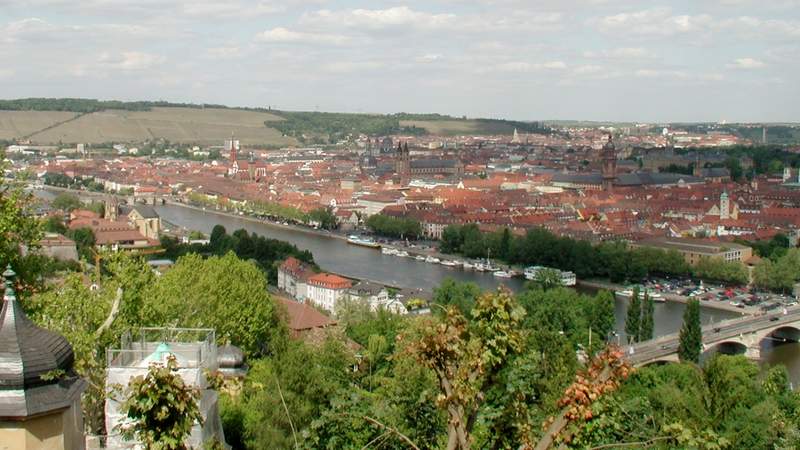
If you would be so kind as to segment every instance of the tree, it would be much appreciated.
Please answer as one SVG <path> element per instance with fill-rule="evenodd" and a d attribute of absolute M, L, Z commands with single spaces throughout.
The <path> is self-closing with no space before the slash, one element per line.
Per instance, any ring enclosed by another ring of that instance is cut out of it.
<path fill-rule="evenodd" d="M 52 201 L 50 205 L 54 208 L 59 209 L 66 212 L 81 208 L 82 204 L 77 196 L 67 193 L 58 194 Z"/>
<path fill-rule="evenodd" d="M 696 299 L 689 299 L 683 318 L 683 324 L 680 333 L 680 341 L 678 351 L 678 355 L 681 361 L 698 363 L 702 347 L 702 335 L 700 317 L 700 302 Z"/>
<path fill-rule="evenodd" d="M 21 183 L 11 181 L 0 184 L 0 262 L 3 266 L 10 264 L 18 269 L 21 281 L 26 282 L 34 280 L 36 274 L 29 274 L 20 269 L 25 266 L 21 262 L 21 244 L 30 248 L 36 246 L 41 236 L 41 223 L 29 212 L 32 202 L 32 195 L 25 192 Z M 6 166 L 4 153 L 0 152 L 0 172 L 4 171 Z"/>
<path fill-rule="evenodd" d="M 96 240 L 93 229 L 86 227 L 69 230 L 66 235 L 76 243 L 76 247 L 80 256 L 89 261 L 93 261 L 94 251 Z"/>
<path fill-rule="evenodd" d="M 217 224 L 212 229 L 210 236 L 210 244 L 213 249 L 218 249 L 223 239 L 228 234 L 224 226 Z"/>
<path fill-rule="evenodd" d="M 169 355 L 166 365 L 154 364 L 150 366 L 146 375 L 134 377 L 129 383 L 126 396 L 121 408 L 131 422 L 130 426 L 120 425 L 119 430 L 126 440 L 136 439 L 148 450 L 184 450 L 189 449 L 184 442 L 195 423 L 203 423 L 203 418 L 198 406 L 199 393 L 196 389 L 186 385 L 183 379 L 178 373 L 178 367 L 175 356 Z"/>
<path fill-rule="evenodd" d="M 193 253 L 179 258 L 175 265 L 153 284 L 145 289 L 145 299 L 143 316 L 148 323 L 154 325 L 174 324 L 183 327 L 206 327 L 215 329 L 217 338 L 221 342 L 229 340 L 249 355 L 261 355 L 271 353 L 283 345 L 287 333 L 285 323 L 281 320 L 278 306 L 267 291 L 267 282 L 265 276 L 253 262 L 240 259 L 232 252 L 220 257 L 216 256 L 205 259 Z"/>
<path fill-rule="evenodd" d="M 498 293 L 487 293 L 478 298 L 472 313 L 472 320 L 468 322 L 453 306 L 443 319 L 429 318 L 418 323 L 418 328 L 407 337 L 406 351 L 420 363 L 434 372 L 437 378 L 440 392 L 436 405 L 448 415 L 447 433 L 448 437 L 446 448 L 450 450 L 468 450 L 472 442 L 472 433 L 481 406 L 492 379 L 509 361 L 510 356 L 520 352 L 523 343 L 520 327 L 525 312 L 507 292 L 498 289 Z"/>
<path fill-rule="evenodd" d="M 548 268 L 539 269 L 532 283 L 544 290 L 548 290 L 554 288 L 562 286 L 561 275 L 559 270 Z"/>
<path fill-rule="evenodd" d="M 446 307 L 453 306 L 465 317 L 469 318 L 476 300 L 481 294 L 481 289 L 477 284 L 469 282 L 458 282 L 453 279 L 448 277 L 438 287 L 434 289 L 433 298 L 433 303 Z"/>
<path fill-rule="evenodd" d="M 461 228 L 457 225 L 448 225 L 443 231 L 439 250 L 443 253 L 455 253 L 460 251 L 463 241 L 461 238 Z"/>
<path fill-rule="evenodd" d="M 615 303 L 613 293 L 603 290 L 597 294 L 593 300 L 591 310 L 589 317 L 589 324 L 594 333 L 603 339 L 607 339 L 610 333 L 614 330 L 615 322 Z"/>
<path fill-rule="evenodd" d="M 336 218 L 330 208 L 319 208 L 314 210 L 309 213 L 309 221 L 318 223 L 320 228 L 331 230 L 335 229 L 337 226 Z"/>
<path fill-rule="evenodd" d="M 640 334 L 641 320 L 642 310 L 638 287 L 633 289 L 633 294 L 630 300 L 626 314 L 625 331 L 629 343 L 637 342 Z"/>
<path fill-rule="evenodd" d="M 644 295 L 644 299 L 642 307 L 642 312 L 640 328 L 638 339 L 639 342 L 647 341 L 653 338 L 654 330 L 654 302 L 651 296 L 645 291 Z"/>
<path fill-rule="evenodd" d="M 43 231 L 53 233 L 65 234 L 67 231 L 67 229 L 63 222 L 61 218 L 55 215 L 51 215 L 44 219 L 43 224 Z"/>

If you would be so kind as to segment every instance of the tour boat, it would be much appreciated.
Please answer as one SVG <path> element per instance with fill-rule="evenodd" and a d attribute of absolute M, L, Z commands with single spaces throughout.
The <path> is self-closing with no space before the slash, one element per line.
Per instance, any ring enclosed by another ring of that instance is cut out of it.
<path fill-rule="evenodd" d="M 633 297 L 633 290 L 629 289 L 624 289 L 626 290 L 617 291 L 616 290 L 615 295 L 624 299 L 629 299 Z"/>
<path fill-rule="evenodd" d="M 347 242 L 351 244 L 356 245 L 372 248 L 380 248 L 381 245 L 370 238 L 362 237 L 355 235 L 351 235 L 347 237 Z"/>
<path fill-rule="evenodd" d="M 493 276 L 500 278 L 511 278 L 512 275 L 508 272 L 502 270 L 498 270 L 493 272 Z"/>

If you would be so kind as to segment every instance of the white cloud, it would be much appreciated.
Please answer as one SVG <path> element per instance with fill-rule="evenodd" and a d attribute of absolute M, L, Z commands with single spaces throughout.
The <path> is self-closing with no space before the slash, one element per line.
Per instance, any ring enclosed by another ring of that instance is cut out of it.
<path fill-rule="evenodd" d="M 650 51 L 640 47 L 625 47 L 599 51 L 588 51 L 584 52 L 584 56 L 590 58 L 624 59 L 639 59 L 654 58 L 656 55 Z"/>
<path fill-rule="evenodd" d="M 732 63 L 728 65 L 729 68 L 750 70 L 751 69 L 759 69 L 765 67 L 765 63 L 759 60 L 748 57 L 743 58 L 739 58 L 735 59 Z"/>
<path fill-rule="evenodd" d="M 352 41 L 349 37 L 343 35 L 331 34 L 302 32 L 294 31 L 282 27 L 278 27 L 270 30 L 263 31 L 256 36 L 256 41 L 275 43 L 300 43 L 323 44 L 341 45 Z"/>
<path fill-rule="evenodd" d="M 491 72 L 495 71 L 506 72 L 533 72 L 547 70 L 563 70 L 567 69 L 567 64 L 562 61 L 551 61 L 540 63 L 518 62 L 511 62 L 499 64 L 493 67 L 485 67 L 480 70 L 482 71 Z"/>
<path fill-rule="evenodd" d="M 616 15 L 606 16 L 590 20 L 594 24 L 602 31 L 608 33 L 630 34 L 648 36 L 669 36 L 697 31 L 701 30 L 710 25 L 713 19 L 710 15 L 703 14 L 699 15 L 674 15 L 670 8 L 656 8 L 641 11 L 621 13 Z"/>
<path fill-rule="evenodd" d="M 380 30 L 388 28 L 406 27 L 418 29 L 433 29 L 443 27 L 448 27 L 456 23 L 457 15 L 448 13 L 438 14 L 416 11 L 406 6 L 399 6 L 386 9 L 371 10 L 367 9 L 360 9 L 333 11 L 324 9 L 311 13 L 303 14 L 299 23 L 337 27 L 346 27 L 373 30 Z"/>
<path fill-rule="evenodd" d="M 117 54 L 113 54 L 106 52 L 101 54 L 98 61 L 101 66 L 126 71 L 133 71 L 149 69 L 164 62 L 165 58 L 159 55 L 136 51 L 124 51 Z"/>
<path fill-rule="evenodd" d="M 385 67 L 382 63 L 371 61 L 359 62 L 342 61 L 325 64 L 322 66 L 323 70 L 330 73 L 343 74 L 375 70 Z"/>

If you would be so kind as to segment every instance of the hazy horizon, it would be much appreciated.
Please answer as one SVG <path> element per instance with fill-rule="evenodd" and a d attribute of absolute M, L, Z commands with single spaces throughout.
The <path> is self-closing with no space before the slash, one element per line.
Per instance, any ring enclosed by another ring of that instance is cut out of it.
<path fill-rule="evenodd" d="M 64 0 L 0 0 L 0 57 L 9 63 L 0 67 L 0 98 L 71 97 L 125 100 L 157 100 L 310 111 L 384 113 L 407 112 L 518 120 L 675 123 L 684 122 L 797 123 L 800 116 L 800 0 L 682 0 L 673 2 L 644 0 L 543 0 L 533 6 L 523 0 L 340 1 L 312 0 L 256 1 L 238 0 L 222 3 L 209 0 L 89 0 L 76 3 Z"/>

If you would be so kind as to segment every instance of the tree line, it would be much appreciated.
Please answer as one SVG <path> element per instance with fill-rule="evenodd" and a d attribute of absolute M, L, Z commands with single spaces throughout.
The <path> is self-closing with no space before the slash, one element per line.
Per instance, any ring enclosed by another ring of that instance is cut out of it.
<path fill-rule="evenodd" d="M 165 251 L 161 256 L 173 260 L 189 254 L 213 255 L 222 256 L 232 252 L 240 258 L 245 260 L 252 261 L 265 273 L 270 283 L 277 284 L 277 268 L 287 257 L 292 256 L 315 267 L 313 256 L 309 250 L 300 250 L 294 245 L 287 242 L 258 235 L 254 233 L 249 233 L 244 229 L 237 230 L 229 234 L 223 225 L 215 225 L 212 230 L 208 244 L 185 244 L 172 237 L 162 236 L 161 244 Z"/>
<path fill-rule="evenodd" d="M 383 236 L 404 239 L 417 239 L 421 238 L 423 234 L 422 227 L 419 221 L 413 218 L 388 216 L 381 214 L 374 214 L 365 220 L 365 225 L 374 233 Z"/>
<path fill-rule="evenodd" d="M 649 276 L 669 276 L 682 277 L 692 275 L 708 280 L 741 284 L 746 284 L 748 280 L 747 270 L 741 263 L 724 261 L 716 259 L 707 259 L 695 267 L 691 267 L 679 252 L 643 247 L 630 248 L 626 243 L 618 241 L 607 241 L 595 245 L 586 241 L 557 236 L 542 227 L 532 228 L 521 236 L 513 235 L 507 227 L 494 232 L 482 233 L 476 224 L 450 225 L 443 232 L 439 250 L 445 253 L 459 253 L 470 258 L 496 258 L 507 262 L 526 266 L 541 265 L 575 272 L 579 278 L 603 277 L 615 282 L 637 281 Z"/>

